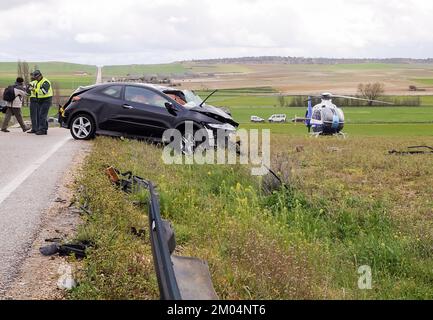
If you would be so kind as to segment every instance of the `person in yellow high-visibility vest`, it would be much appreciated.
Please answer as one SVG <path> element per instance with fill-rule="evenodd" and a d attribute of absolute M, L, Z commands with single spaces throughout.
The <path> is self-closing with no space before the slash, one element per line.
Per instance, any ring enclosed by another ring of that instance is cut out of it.
<path fill-rule="evenodd" d="M 31 81 L 29 85 L 28 86 L 27 93 L 30 94 L 30 114 L 32 126 L 32 130 L 27 132 L 34 135 L 38 130 L 39 124 L 38 126 L 39 121 L 38 116 L 39 118 L 39 113 L 38 108 L 39 110 L 38 102 L 36 96 L 36 90 L 37 80 L 34 79 L 33 72 L 31 75 Z"/>
<path fill-rule="evenodd" d="M 47 135 L 48 131 L 48 116 L 49 110 L 52 105 L 53 93 L 53 89 L 50 81 L 44 77 L 40 71 L 37 70 L 33 72 L 33 78 L 37 81 L 35 91 L 37 101 L 38 109 L 38 128 L 36 131 L 36 135 Z"/>

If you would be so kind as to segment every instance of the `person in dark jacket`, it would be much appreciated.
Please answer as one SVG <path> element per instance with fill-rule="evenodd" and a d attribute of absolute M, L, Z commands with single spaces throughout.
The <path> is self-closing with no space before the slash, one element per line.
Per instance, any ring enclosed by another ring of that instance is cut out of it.
<path fill-rule="evenodd" d="M 4 120 L 1 129 L 2 132 L 9 133 L 8 126 L 12 115 L 14 115 L 21 127 L 24 133 L 25 132 L 31 129 L 26 126 L 24 122 L 22 117 L 21 110 L 24 101 L 27 95 L 24 86 L 24 78 L 18 77 L 14 86 L 13 86 L 15 97 L 14 101 L 8 102 L 8 106 Z"/>

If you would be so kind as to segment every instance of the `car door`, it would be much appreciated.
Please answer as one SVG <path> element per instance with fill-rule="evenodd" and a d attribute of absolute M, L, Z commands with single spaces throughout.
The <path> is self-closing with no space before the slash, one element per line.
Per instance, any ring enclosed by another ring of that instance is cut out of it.
<path fill-rule="evenodd" d="M 95 106 L 99 103 L 98 112 L 98 126 L 100 130 L 110 131 L 121 132 L 123 126 L 122 115 L 122 106 L 123 102 L 122 98 L 123 90 L 123 85 L 113 85 L 111 86 L 107 86 L 101 89 L 96 95 L 92 102 Z"/>
<path fill-rule="evenodd" d="M 140 86 L 126 85 L 124 93 L 124 103 L 123 108 L 129 112 L 128 120 L 131 125 L 131 134 L 141 135 L 149 137 L 161 138 L 163 134 L 166 130 L 171 128 L 176 120 L 176 114 L 170 113 L 166 107 L 166 103 L 174 103 L 160 93 L 148 88 Z"/>

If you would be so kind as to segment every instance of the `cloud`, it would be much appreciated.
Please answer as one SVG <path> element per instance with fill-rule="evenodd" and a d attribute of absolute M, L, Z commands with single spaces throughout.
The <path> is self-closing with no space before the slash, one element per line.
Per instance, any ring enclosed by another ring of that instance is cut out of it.
<path fill-rule="evenodd" d="M 109 41 L 108 37 L 100 33 L 80 33 L 75 36 L 75 41 L 82 44 L 96 44 L 105 43 Z"/>
<path fill-rule="evenodd" d="M 185 59 L 229 57 L 248 55 L 298 55 L 314 57 L 410 57 L 421 58 L 433 56 L 432 40 L 433 18 L 433 2 L 425 0 L 390 1 L 358 0 L 330 0 L 326 1 L 306 0 L 295 3 L 283 0 L 268 1 L 264 0 L 157 0 L 150 2 L 127 0 L 121 2 L 110 0 L 77 0 L 73 1 L 59 0 L 44 0 L 42 4 L 50 10 L 42 10 L 40 1 L 25 0 L 9 5 L 10 1 L 0 0 L 1 16 L 0 20 L 2 59 L 11 60 L 23 59 L 30 60 L 63 60 L 97 64 L 126 63 L 154 63 Z"/>

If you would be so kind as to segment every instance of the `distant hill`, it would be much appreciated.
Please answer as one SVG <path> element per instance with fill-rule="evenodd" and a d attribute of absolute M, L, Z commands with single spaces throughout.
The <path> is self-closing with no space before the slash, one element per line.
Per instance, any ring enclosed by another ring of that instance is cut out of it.
<path fill-rule="evenodd" d="M 97 66 L 60 62 L 28 62 L 30 70 L 34 70 L 35 66 L 37 68 L 53 82 L 58 84 L 64 95 L 68 95 L 79 86 L 93 84 L 96 78 L 97 70 Z M 0 62 L 0 88 L 6 87 L 15 81 L 17 74 L 18 65 L 17 62 Z"/>
<path fill-rule="evenodd" d="M 396 64 L 433 64 L 433 58 L 425 59 L 396 58 L 380 59 L 348 59 L 326 58 L 315 58 L 272 56 L 262 56 L 260 57 L 249 57 L 231 58 L 209 59 L 186 61 L 185 62 L 212 64 L 324 64 L 328 65 L 337 64 L 354 64 L 373 63 Z"/>
<path fill-rule="evenodd" d="M 71 63 L 61 62 L 28 62 L 30 69 L 38 68 L 44 73 L 49 74 L 61 74 L 66 75 L 78 73 L 86 73 L 89 75 L 95 75 L 97 71 L 97 67 L 92 65 L 87 65 Z M 17 70 L 17 62 L 0 62 L 0 74 L 16 74 Z"/>

